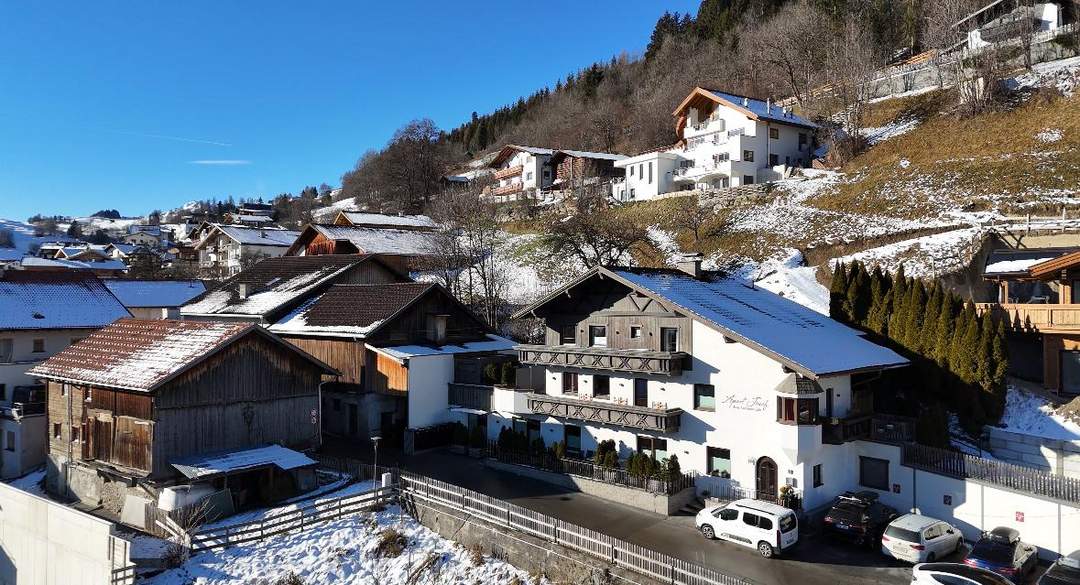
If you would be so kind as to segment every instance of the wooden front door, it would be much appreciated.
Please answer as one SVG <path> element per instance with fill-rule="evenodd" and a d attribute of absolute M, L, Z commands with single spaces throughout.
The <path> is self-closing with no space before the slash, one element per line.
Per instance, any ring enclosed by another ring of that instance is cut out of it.
<path fill-rule="evenodd" d="M 776 499 L 778 493 L 777 476 L 777 467 L 774 461 L 767 457 L 763 457 L 758 460 L 756 468 L 756 487 L 757 499 L 772 501 Z"/>

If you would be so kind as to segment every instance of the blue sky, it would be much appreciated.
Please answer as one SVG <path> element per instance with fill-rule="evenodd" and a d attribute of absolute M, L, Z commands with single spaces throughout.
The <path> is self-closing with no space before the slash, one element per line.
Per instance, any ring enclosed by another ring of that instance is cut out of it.
<path fill-rule="evenodd" d="M 486 112 L 564 77 L 569 72 L 623 51 L 642 52 L 656 20 L 664 10 L 696 11 L 697 0 L 658 2 L 649 0 L 510 2 L 324 2 L 232 1 L 26 2 L 0 0 L 0 217 L 23 219 L 34 213 L 80 215 L 111 207 L 135 216 L 156 208 L 169 209 L 192 199 L 267 196 L 325 182 L 334 186 L 365 150 L 383 146 L 394 130 L 413 118 L 430 117 L 443 129 L 453 128 L 475 111 Z"/>

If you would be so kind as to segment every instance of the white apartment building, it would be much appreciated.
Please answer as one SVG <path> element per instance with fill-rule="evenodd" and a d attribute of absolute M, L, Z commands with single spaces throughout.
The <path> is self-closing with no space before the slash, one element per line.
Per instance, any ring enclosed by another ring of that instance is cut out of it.
<path fill-rule="evenodd" d="M 733 187 L 782 179 L 794 169 L 808 166 L 811 162 L 816 125 L 770 102 L 698 87 L 674 111 L 679 142 L 671 147 L 648 152 L 615 162 L 615 167 L 625 169 L 625 180 L 615 186 L 613 196 L 620 201 L 647 200 L 666 193 L 684 190 Z"/>
<path fill-rule="evenodd" d="M 554 180 L 554 170 L 551 164 L 551 158 L 555 151 L 547 148 L 515 145 L 506 145 L 489 164 L 490 168 L 495 169 L 493 176 L 496 182 L 486 194 L 497 201 L 513 201 L 530 198 L 536 198 L 539 190 L 549 187 Z"/>
<path fill-rule="evenodd" d="M 700 272 L 699 261 L 685 263 L 681 269 L 595 268 L 516 315 L 539 317 L 546 323 L 544 344 L 517 346 L 520 364 L 530 368 L 531 389 L 494 387 L 484 421 L 493 440 L 503 428 L 512 428 L 548 445 L 563 441 L 570 456 L 588 457 L 602 440 L 613 440 L 622 459 L 637 451 L 653 455 L 659 461 L 677 454 L 682 470 L 698 472 L 698 490 L 775 500 L 785 484 L 802 496 L 806 510 L 825 504 L 840 491 L 860 485 L 853 461 L 859 461 L 857 438 L 869 438 L 873 397 L 863 381 L 885 369 L 907 365 L 907 359 L 864 338 L 861 333 L 786 299 L 741 280 Z M 475 426 L 481 415 L 466 407 L 460 420 Z"/>
<path fill-rule="evenodd" d="M 222 278 L 237 274 L 246 266 L 260 259 L 282 256 L 299 236 L 299 232 L 275 227 L 257 227 L 238 225 L 205 224 L 192 233 L 194 237 L 197 232 L 200 238 L 195 245 L 199 268 L 207 277 Z"/>
<path fill-rule="evenodd" d="M 25 374 L 29 369 L 118 318 L 131 316 L 115 296 L 95 277 L 82 271 L 46 272 L 24 271 L 9 271 L 0 278 L 0 478 L 7 479 L 22 476 L 45 462 L 48 438 L 46 426 L 46 404 L 44 388 L 35 377 Z"/>

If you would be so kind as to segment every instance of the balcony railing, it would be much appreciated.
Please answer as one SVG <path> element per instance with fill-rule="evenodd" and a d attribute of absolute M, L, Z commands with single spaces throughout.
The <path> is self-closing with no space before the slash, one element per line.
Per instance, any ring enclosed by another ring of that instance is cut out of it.
<path fill-rule="evenodd" d="M 619 426 L 641 430 L 667 433 L 678 431 L 683 410 L 679 408 L 651 408 L 622 404 L 596 399 L 584 399 L 536 394 L 527 394 L 528 407 L 533 413 L 574 420 Z"/>
<path fill-rule="evenodd" d="M 995 317 L 1004 318 L 1008 327 L 1017 331 L 1080 332 L 1080 304 L 1065 304 L 981 303 L 976 305 L 977 310 L 981 313 L 988 310 L 992 312 Z"/>
<path fill-rule="evenodd" d="M 449 383 L 448 386 L 448 404 L 463 407 L 487 411 L 491 411 L 492 396 L 494 388 L 492 386 L 482 385 Z"/>
<path fill-rule="evenodd" d="M 494 173 L 493 176 L 495 180 L 498 180 L 519 175 L 523 172 L 523 165 L 519 165 L 499 170 Z"/>
<path fill-rule="evenodd" d="M 507 185 L 501 187 L 497 187 L 491 190 L 490 194 L 493 196 L 499 196 L 511 194 L 521 191 L 523 189 L 523 185 L 520 183 L 515 183 Z"/>
<path fill-rule="evenodd" d="M 596 347 L 525 345 L 520 345 L 515 347 L 519 354 L 519 361 L 523 364 L 542 366 L 559 366 L 577 368 L 606 370 L 622 372 L 670 375 L 680 375 L 684 360 L 689 356 L 683 352 L 625 350 Z"/>
<path fill-rule="evenodd" d="M 825 419 L 822 431 L 822 442 L 829 444 L 839 444 L 855 440 L 872 440 L 893 443 L 902 443 L 914 440 L 914 430 L 915 422 L 912 418 L 880 414 L 865 414 L 851 416 L 841 419 Z"/>
<path fill-rule="evenodd" d="M 42 402 L 26 403 L 20 403 L 16 402 L 11 404 L 10 406 L 0 407 L 0 413 L 15 420 L 18 420 L 26 416 L 37 415 L 43 415 L 46 411 L 46 403 Z"/>

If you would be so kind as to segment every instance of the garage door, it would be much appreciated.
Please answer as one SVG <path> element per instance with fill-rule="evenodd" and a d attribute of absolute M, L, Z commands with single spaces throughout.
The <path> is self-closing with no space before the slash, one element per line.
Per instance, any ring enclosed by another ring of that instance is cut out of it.
<path fill-rule="evenodd" d="M 1061 351 L 1060 364 L 1061 362 L 1061 392 L 1075 394 L 1080 392 L 1080 351 Z"/>

